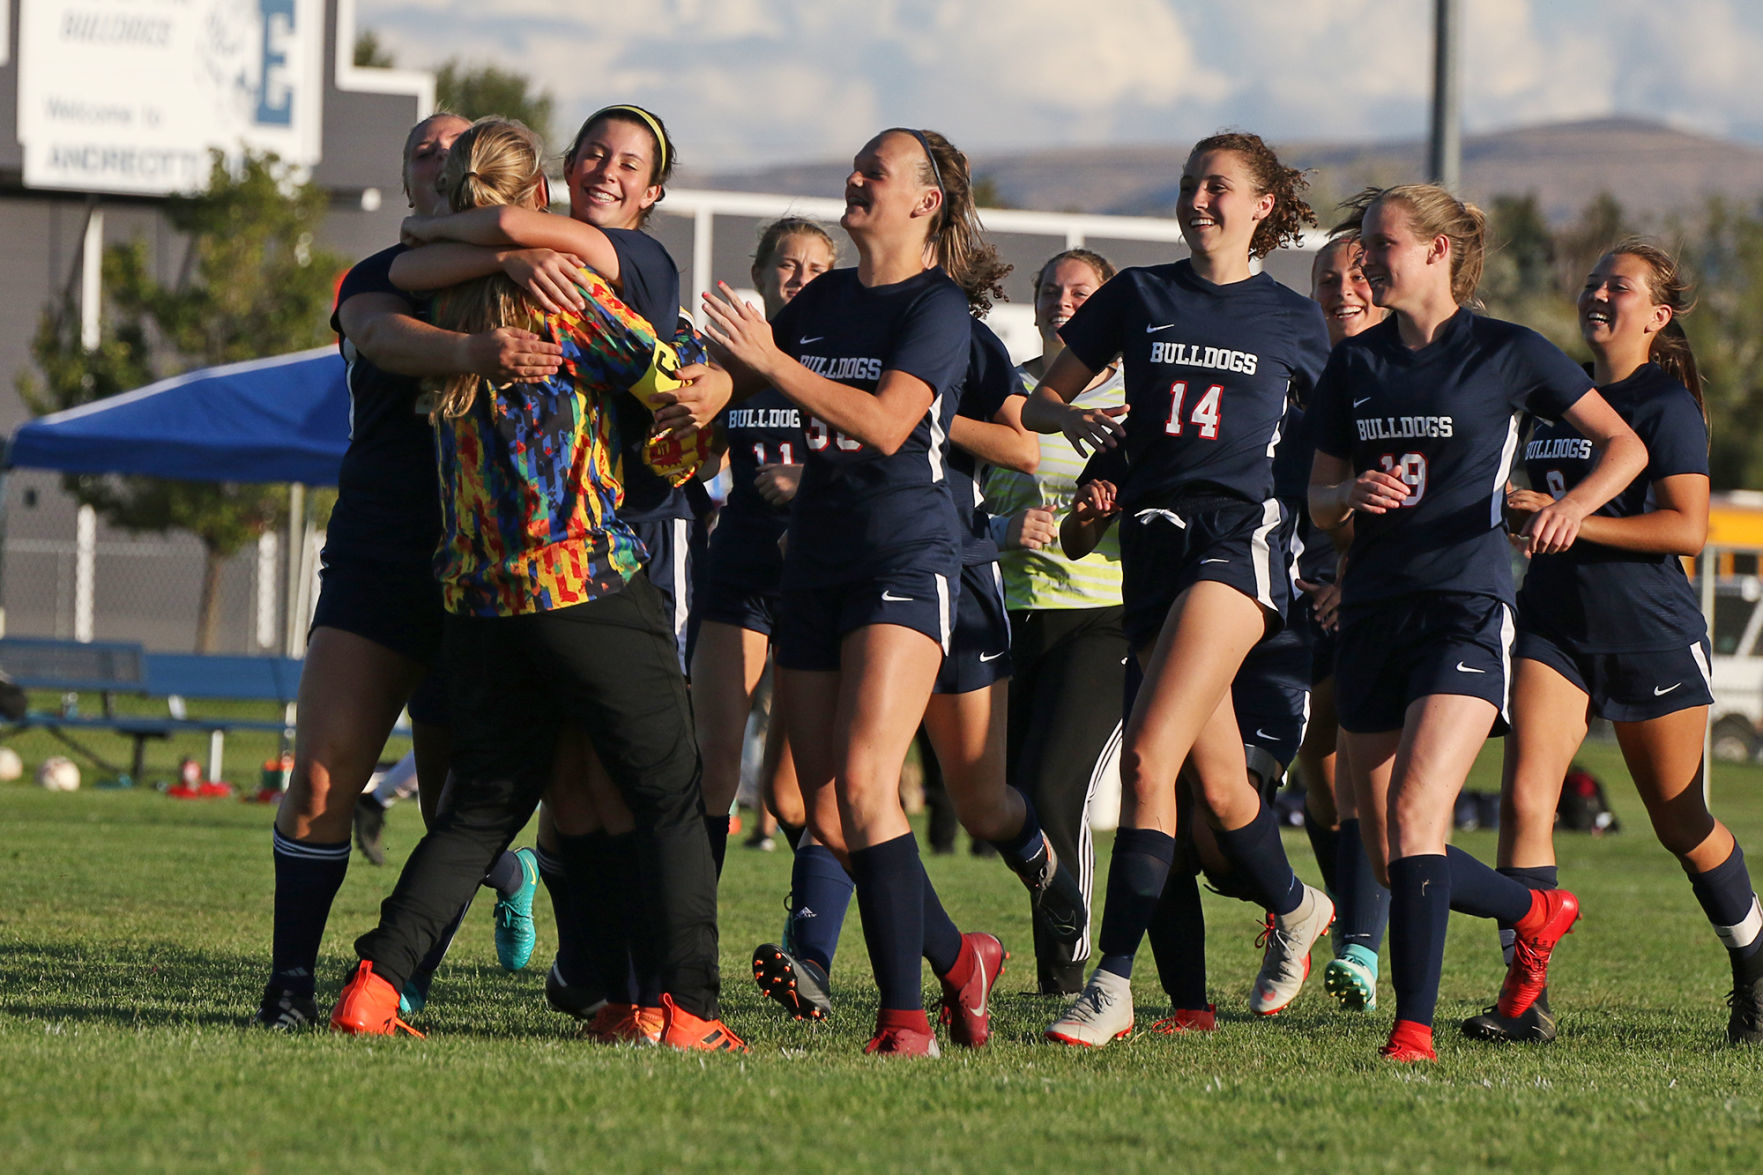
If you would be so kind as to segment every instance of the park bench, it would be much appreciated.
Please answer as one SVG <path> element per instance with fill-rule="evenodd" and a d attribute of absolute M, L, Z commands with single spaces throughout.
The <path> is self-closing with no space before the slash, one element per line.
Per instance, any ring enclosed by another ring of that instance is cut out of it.
<path fill-rule="evenodd" d="M 280 736 L 285 750 L 289 744 L 301 667 L 300 660 L 280 657 L 147 652 L 141 645 L 123 642 L 79 642 L 46 638 L 0 637 L 0 671 L 24 690 L 55 691 L 70 700 L 58 710 L 28 710 L 24 717 L 8 724 L 8 730 L 44 729 L 101 770 L 118 777 L 126 773 L 76 738 L 77 731 L 109 730 L 133 739 L 130 780 L 142 779 L 146 741 L 184 733 L 206 733 L 210 740 L 208 779 L 221 779 L 225 735 L 232 731 L 272 732 Z M 283 707 L 284 720 L 188 716 L 184 699 L 271 701 Z M 120 695 L 165 699 L 165 714 L 118 714 L 113 700 Z M 98 694 L 101 711 L 92 714 L 77 707 L 77 695 Z"/>

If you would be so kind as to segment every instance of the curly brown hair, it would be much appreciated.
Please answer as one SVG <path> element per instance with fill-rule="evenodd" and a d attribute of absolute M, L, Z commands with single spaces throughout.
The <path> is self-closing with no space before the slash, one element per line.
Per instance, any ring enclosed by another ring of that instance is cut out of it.
<path fill-rule="evenodd" d="M 1284 166 L 1275 153 L 1260 136 L 1246 132 L 1221 132 L 1198 141 L 1187 156 L 1190 163 L 1199 156 L 1216 151 L 1231 151 L 1244 162 L 1256 186 L 1257 195 L 1272 194 L 1275 199 L 1273 210 L 1256 228 L 1250 246 L 1250 257 L 1264 258 L 1275 250 L 1295 243 L 1306 225 L 1314 227 L 1318 223 L 1315 214 L 1302 195 L 1309 187 L 1304 171 Z"/>

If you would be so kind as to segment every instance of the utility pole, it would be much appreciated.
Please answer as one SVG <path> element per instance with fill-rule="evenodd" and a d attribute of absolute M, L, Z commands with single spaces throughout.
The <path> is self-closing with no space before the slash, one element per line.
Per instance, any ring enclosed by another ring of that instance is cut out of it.
<path fill-rule="evenodd" d="M 1435 22 L 1434 84 L 1428 166 L 1432 182 L 1454 192 L 1459 184 L 1461 155 L 1458 91 L 1457 43 L 1460 31 L 1460 7 L 1456 0 L 1434 0 Z"/>

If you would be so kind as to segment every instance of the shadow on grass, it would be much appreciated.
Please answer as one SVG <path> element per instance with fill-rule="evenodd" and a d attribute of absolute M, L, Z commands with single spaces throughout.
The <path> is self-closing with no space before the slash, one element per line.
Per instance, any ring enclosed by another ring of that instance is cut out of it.
<path fill-rule="evenodd" d="M 50 944 L 16 940 L 0 946 L 0 1015 L 47 1024 L 88 1024 L 135 1028 L 245 1026 L 257 1009 L 268 962 L 264 956 L 215 951 L 198 951 L 171 944 Z M 510 975 L 494 965 L 444 963 L 431 994 L 430 1015 L 448 1036 L 553 1038 L 571 1033 L 576 1023 L 544 1011 L 541 977 Z M 341 985 L 342 970 L 330 974 L 322 963 L 317 1003 L 326 1011 Z"/>

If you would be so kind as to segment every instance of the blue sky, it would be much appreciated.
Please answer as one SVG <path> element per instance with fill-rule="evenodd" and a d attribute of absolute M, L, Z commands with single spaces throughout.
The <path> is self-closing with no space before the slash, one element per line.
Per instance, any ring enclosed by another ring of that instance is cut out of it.
<path fill-rule="evenodd" d="M 847 155 L 878 127 L 900 123 L 937 127 L 971 152 L 1107 143 L 1185 143 L 1224 125 L 1250 128 L 1282 142 L 1424 135 L 1431 81 L 1431 3 L 1426 0 L 1238 0 L 1233 4 L 1156 0 L 626 0 L 608 4 L 543 0 L 356 0 L 357 24 L 376 31 L 404 67 L 431 67 L 452 56 L 524 71 L 557 98 L 559 134 L 606 101 L 635 100 L 661 111 L 679 138 L 687 165 L 726 169 Z M 1463 103 L 1467 130 L 1615 114 L 1646 116 L 1688 129 L 1763 143 L 1763 4 L 1740 0 L 1464 0 Z"/>

